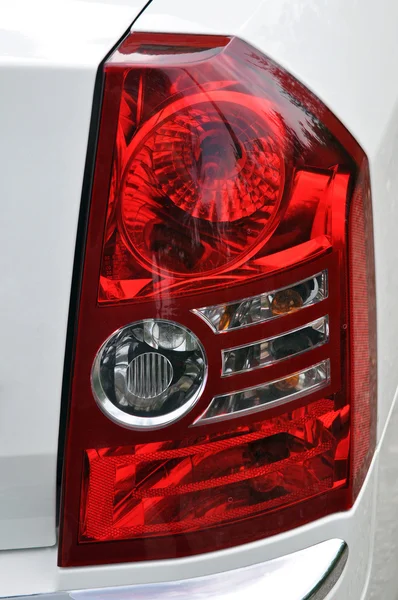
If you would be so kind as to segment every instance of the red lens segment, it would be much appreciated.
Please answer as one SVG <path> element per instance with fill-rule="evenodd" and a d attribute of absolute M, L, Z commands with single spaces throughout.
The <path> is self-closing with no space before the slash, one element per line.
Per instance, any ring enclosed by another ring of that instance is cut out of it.
<path fill-rule="evenodd" d="M 59 565 L 66 566 L 169 558 L 207 552 L 257 540 L 352 506 L 364 479 L 374 450 L 376 415 L 376 371 L 374 277 L 370 188 L 365 154 L 335 117 L 297 81 L 253 48 L 236 38 L 132 33 L 107 62 L 78 319 L 65 454 Z"/>
<path fill-rule="evenodd" d="M 354 194 L 350 210 L 349 243 L 350 250 L 349 255 L 350 284 L 351 340 L 351 358 L 352 362 L 351 389 L 353 407 L 352 440 L 352 467 L 353 479 L 352 484 L 355 496 L 359 492 L 371 461 L 376 441 L 376 412 L 377 382 L 376 378 L 377 362 L 375 304 L 375 272 L 373 266 L 373 256 L 372 215 L 367 168 L 362 175 L 362 182 Z"/>
<path fill-rule="evenodd" d="M 125 447 L 106 448 L 86 451 L 86 467 L 87 477 L 83 485 L 84 500 L 80 536 L 81 542 L 129 539 L 146 539 L 153 551 L 158 543 L 155 538 L 162 536 L 162 544 L 177 544 L 176 554 L 181 555 L 184 544 L 191 543 L 197 551 L 218 550 L 217 535 L 212 535 L 211 530 L 203 538 L 203 530 L 257 516 L 308 497 L 309 488 L 314 495 L 341 488 L 347 481 L 348 457 L 349 412 L 343 408 L 336 411 L 333 400 L 321 400 L 286 414 L 247 426 L 240 425 L 226 434 L 210 434 L 195 438 Z M 262 522 L 263 533 L 272 527 L 273 516 Z M 187 538 L 167 541 L 167 536 L 184 533 Z M 131 555 L 131 560 L 140 559 L 140 543 L 135 545 L 138 556 Z M 163 556 L 163 551 L 155 551 L 153 558 Z M 325 502 L 334 502 L 336 497 L 332 496 Z"/>
<path fill-rule="evenodd" d="M 292 105 L 280 73 L 275 66 L 253 52 L 248 61 L 245 45 L 237 39 L 197 37 L 192 39 L 194 47 L 180 46 L 176 37 L 136 34 L 126 40 L 105 66 L 106 75 L 103 120 L 113 124 L 114 137 L 99 145 L 98 160 L 112 171 L 111 185 L 98 300 L 102 302 L 151 299 L 166 294 L 172 296 L 213 289 L 256 278 L 275 269 L 275 254 L 288 249 L 312 254 L 322 251 L 328 224 L 324 218 L 327 198 L 337 173 L 335 166 L 341 162 L 341 150 L 332 145 L 315 156 L 316 148 L 327 144 L 326 132 L 313 118 Z M 102 195 L 106 190 L 101 183 L 95 182 L 95 194 Z M 285 256 L 288 267 L 294 256 Z"/>
<path fill-rule="evenodd" d="M 192 90 L 192 80 L 178 80 L 179 89 L 174 90 L 178 100 L 153 115 L 138 134 L 134 135 L 129 145 L 127 162 L 120 186 L 120 224 L 126 246 L 143 266 L 170 278 L 210 274 L 230 268 L 240 262 L 261 243 L 275 219 L 283 193 L 284 165 L 276 137 L 267 121 L 255 113 L 253 108 L 245 105 L 246 95 L 235 92 L 212 92 L 204 82 L 201 87 L 194 78 L 197 87 L 206 88 L 199 94 Z M 198 238 L 194 241 L 190 233 L 195 226 Z M 218 236 L 219 230 L 226 231 L 221 241 Z M 234 239 L 239 233 L 240 243 Z M 255 222 L 258 227 L 251 231 Z"/>

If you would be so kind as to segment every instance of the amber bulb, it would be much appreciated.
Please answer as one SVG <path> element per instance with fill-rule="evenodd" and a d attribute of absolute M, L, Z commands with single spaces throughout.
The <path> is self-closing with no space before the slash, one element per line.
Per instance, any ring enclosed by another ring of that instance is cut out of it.
<path fill-rule="evenodd" d="M 278 315 L 293 312 L 299 309 L 303 306 L 303 299 L 300 294 L 296 290 L 292 289 L 286 289 L 277 292 L 274 296 L 271 305 L 271 310 L 274 315 Z"/>
<path fill-rule="evenodd" d="M 226 306 L 225 305 L 218 327 L 220 331 L 224 331 L 224 330 L 228 329 L 231 322 L 231 311 L 230 307 Z"/>
<path fill-rule="evenodd" d="M 299 381 L 299 374 L 296 374 L 276 382 L 274 384 L 277 389 L 282 392 L 289 391 L 298 387 Z"/>

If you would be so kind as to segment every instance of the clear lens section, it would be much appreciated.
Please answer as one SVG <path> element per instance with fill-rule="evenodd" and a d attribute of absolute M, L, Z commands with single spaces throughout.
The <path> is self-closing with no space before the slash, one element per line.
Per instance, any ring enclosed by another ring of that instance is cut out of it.
<path fill-rule="evenodd" d="M 230 330 L 264 322 L 301 309 L 307 306 L 315 304 L 325 299 L 328 294 L 327 270 L 292 286 L 238 301 L 199 309 L 193 311 L 199 316 L 217 333 L 225 332 Z"/>
<path fill-rule="evenodd" d="M 327 342 L 329 336 L 328 317 L 325 316 L 304 326 L 281 335 L 263 340 L 250 344 L 225 350 L 222 351 L 222 376 L 227 376 L 246 371 L 254 370 L 307 351 L 312 348 L 317 347 Z"/>
<path fill-rule="evenodd" d="M 179 418 L 189 410 L 198 399 L 204 386 L 207 370 L 204 350 L 196 336 L 186 328 L 173 322 L 151 319 L 133 323 L 119 330 L 108 339 L 97 354 L 92 371 L 92 388 L 97 401 L 101 408 L 112 420 L 132 428 L 154 428 L 164 426 Z"/>
<path fill-rule="evenodd" d="M 330 363 L 328 359 L 318 364 L 299 372 L 290 375 L 284 378 L 232 393 L 214 397 L 208 408 L 196 421 L 195 425 L 201 425 L 211 421 L 228 419 L 249 412 L 253 412 L 280 405 L 322 388 L 330 382 Z"/>

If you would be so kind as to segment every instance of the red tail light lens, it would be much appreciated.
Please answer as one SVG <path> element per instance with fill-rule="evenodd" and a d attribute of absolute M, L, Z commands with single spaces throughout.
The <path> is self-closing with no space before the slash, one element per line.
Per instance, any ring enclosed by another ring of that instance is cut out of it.
<path fill-rule="evenodd" d="M 221 37 L 134 34 L 128 37 L 105 65 L 105 83 L 82 284 L 64 468 L 60 561 L 63 566 L 175 557 L 220 549 L 252 541 L 350 507 L 362 484 L 374 450 L 376 397 L 375 378 L 376 364 L 371 203 L 366 157 L 350 135 L 319 101 L 282 69 L 240 40 Z"/>
<path fill-rule="evenodd" d="M 348 430 L 348 413 L 343 410 L 335 411 L 332 400 L 321 400 L 278 417 L 246 426 L 241 424 L 226 434 L 209 434 L 195 438 L 126 447 L 105 448 L 86 451 L 86 466 L 88 477 L 80 535 L 81 542 L 128 539 L 145 539 L 146 549 L 154 557 L 164 556 L 164 550 L 156 547 L 160 536 L 179 534 L 187 535 L 184 545 L 189 548 L 190 538 L 198 551 L 209 551 L 214 539 L 214 532 L 210 528 L 253 517 L 308 497 L 308 488 L 315 495 L 330 490 L 330 481 L 347 477 L 347 453 L 343 452 L 340 461 L 335 461 L 336 444 L 332 428 Z M 274 527 L 272 517 L 265 520 L 262 516 L 261 529 L 265 535 Z M 252 532 L 247 530 L 239 542 L 252 540 Z M 142 543 L 135 544 L 134 559 L 139 556 Z M 229 545 L 228 538 L 229 532 L 221 530 L 221 535 Z M 235 528 L 243 533 L 247 525 Z M 189 535 L 200 530 L 200 536 Z"/>
<path fill-rule="evenodd" d="M 226 38 L 190 38 L 188 47 L 176 37 L 137 35 L 127 39 L 104 67 L 106 73 L 103 117 L 112 145 L 100 145 L 97 159 L 103 170 L 96 190 L 108 207 L 98 301 L 103 302 L 151 300 L 160 294 L 172 297 L 219 289 L 226 285 L 252 281 L 281 267 L 281 259 L 287 268 L 301 259 L 292 249 L 300 247 L 303 259 L 324 251 L 324 235 L 330 233 L 331 223 L 325 219 L 329 192 L 344 177 L 335 165 L 342 164 L 340 147 L 329 143 L 323 124 L 293 105 L 281 71 L 239 41 Z M 329 144 L 321 154 L 318 149 Z M 276 265 L 272 258 L 279 255 Z"/>

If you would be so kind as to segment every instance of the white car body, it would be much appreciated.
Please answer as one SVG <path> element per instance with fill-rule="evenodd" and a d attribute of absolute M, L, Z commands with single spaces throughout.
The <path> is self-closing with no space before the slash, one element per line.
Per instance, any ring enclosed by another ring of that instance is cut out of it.
<path fill-rule="evenodd" d="M 327 598 L 392 600 L 398 596 L 398 470 L 396 433 L 398 426 L 397 386 L 398 382 L 398 271 L 397 266 L 398 174 L 398 5 L 387 0 L 282 0 L 210 1 L 154 0 L 145 8 L 145 0 L 15 0 L 0 5 L 0 147 L 2 215 L 0 220 L 2 291 L 0 298 L 0 316 L 2 348 L 0 367 L 0 597 L 188 580 L 270 561 L 335 538 L 345 541 L 349 549 L 347 565 Z M 68 316 L 79 213 L 97 68 L 132 23 L 132 31 L 232 35 L 247 41 L 285 68 L 325 103 L 361 145 L 369 159 L 372 187 L 376 272 L 378 365 L 378 416 L 377 447 L 367 478 L 353 508 L 279 535 L 229 550 L 174 560 L 74 568 L 57 567 L 56 480 L 60 410 Z M 277 598 L 297 599 L 297 583 L 294 577 Z M 271 595 L 264 580 L 262 594 Z"/>

